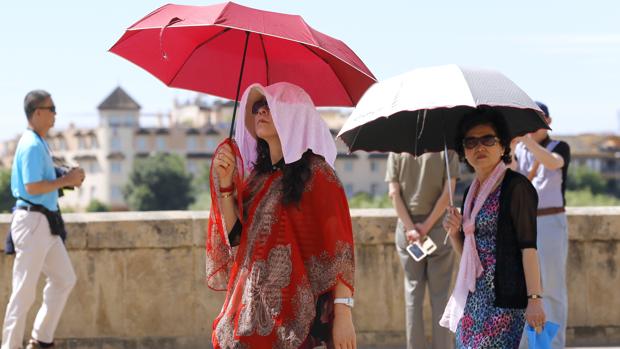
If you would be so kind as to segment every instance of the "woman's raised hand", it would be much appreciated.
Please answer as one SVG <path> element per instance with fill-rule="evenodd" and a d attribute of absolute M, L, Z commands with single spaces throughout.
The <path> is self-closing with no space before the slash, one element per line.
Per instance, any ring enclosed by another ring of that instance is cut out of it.
<path fill-rule="evenodd" d="M 213 162 L 219 181 L 220 187 L 230 187 L 233 183 L 233 176 L 236 166 L 236 158 L 229 144 L 225 144 L 221 146 L 215 155 Z"/>

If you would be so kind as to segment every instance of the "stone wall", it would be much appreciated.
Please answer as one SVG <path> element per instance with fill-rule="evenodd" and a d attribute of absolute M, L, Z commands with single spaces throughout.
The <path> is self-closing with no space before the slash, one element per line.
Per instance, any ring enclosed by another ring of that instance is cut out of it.
<path fill-rule="evenodd" d="M 71 296 L 57 332 L 60 348 L 208 348 L 212 321 L 219 311 L 225 295 L 208 289 L 204 281 L 204 234 L 208 215 L 204 212 L 142 212 L 124 213 L 66 214 L 70 236 L 68 247 L 78 278 L 78 283 Z M 569 322 L 568 341 L 572 345 L 620 344 L 620 276 L 619 272 L 620 208 L 581 208 L 569 210 L 570 246 L 568 267 L 569 291 Z M 404 344 L 404 309 L 402 271 L 395 252 L 393 238 L 395 218 L 393 210 L 351 210 L 356 242 L 356 304 L 354 315 L 359 344 L 380 347 Z M 0 255 L 0 311 L 3 315 L 10 294 L 13 257 Z M 10 215 L 0 215 L 0 232 L 7 232 Z M 40 295 L 30 312 L 27 325 L 31 325 L 40 300 Z M 426 322 L 430 323 L 427 310 Z"/>

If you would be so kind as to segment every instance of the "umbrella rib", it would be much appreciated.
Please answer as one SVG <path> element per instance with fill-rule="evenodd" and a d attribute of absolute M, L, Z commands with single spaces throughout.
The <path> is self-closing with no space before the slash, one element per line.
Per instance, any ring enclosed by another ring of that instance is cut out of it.
<path fill-rule="evenodd" d="M 309 51 L 324 62 L 336 76 L 338 76 L 338 81 L 346 93 L 352 106 L 355 106 L 353 99 L 348 90 L 343 84 L 340 78 L 333 68 L 331 66 L 326 60 L 315 52 L 309 47 L 304 44 L 300 45 Z"/>
<path fill-rule="evenodd" d="M 168 85 L 171 85 L 173 81 L 177 78 L 178 74 L 182 71 L 184 67 L 194 53 L 203 46 L 209 43 L 215 39 L 221 36 L 227 32 L 231 30 L 231 28 L 224 28 L 224 29 L 215 35 L 206 40 L 202 43 L 201 44 L 196 46 L 188 56 L 183 63 L 183 65 L 178 69 L 177 70 L 174 76 L 169 80 Z"/>
<path fill-rule="evenodd" d="M 270 85 L 269 72 L 269 61 L 267 55 L 266 47 L 265 47 L 263 34 L 259 34 L 260 41 L 264 56 L 266 73 L 266 85 Z"/>

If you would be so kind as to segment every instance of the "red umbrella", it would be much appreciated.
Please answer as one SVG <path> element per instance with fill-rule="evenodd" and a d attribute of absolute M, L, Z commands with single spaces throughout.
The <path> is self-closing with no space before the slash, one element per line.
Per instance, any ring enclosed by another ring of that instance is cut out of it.
<path fill-rule="evenodd" d="M 253 83 L 267 85 L 284 80 L 300 86 L 310 95 L 317 106 L 354 106 L 365 92 L 376 80 L 372 73 L 347 45 L 310 27 L 300 16 L 263 11 L 229 2 L 207 6 L 165 5 L 131 26 L 110 50 L 143 68 L 169 86 L 202 92 L 238 101 L 240 91 Z"/>

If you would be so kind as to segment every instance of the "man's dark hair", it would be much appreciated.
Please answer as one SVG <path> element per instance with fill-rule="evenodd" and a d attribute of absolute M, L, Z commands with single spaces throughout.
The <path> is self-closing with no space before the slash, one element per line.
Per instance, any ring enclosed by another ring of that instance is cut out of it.
<path fill-rule="evenodd" d="M 51 94 L 44 90 L 33 90 L 26 95 L 24 99 L 24 111 L 29 121 L 34 112 L 46 99 L 51 97 Z"/>
<path fill-rule="evenodd" d="M 548 107 L 544 103 L 537 101 L 535 102 L 538 106 L 543 112 L 545 116 L 545 117 L 549 118 L 550 116 Z"/>
<path fill-rule="evenodd" d="M 511 139 L 509 134 L 508 127 L 502 115 L 495 109 L 488 107 L 479 107 L 466 114 L 461 120 L 458 127 L 457 135 L 455 141 L 456 150 L 461 160 L 469 166 L 465 158 L 463 140 L 468 131 L 473 128 L 480 125 L 488 125 L 494 129 L 499 139 L 501 145 L 504 149 L 501 159 L 505 164 L 510 164 L 512 160 L 510 154 L 511 149 L 510 146 Z"/>

